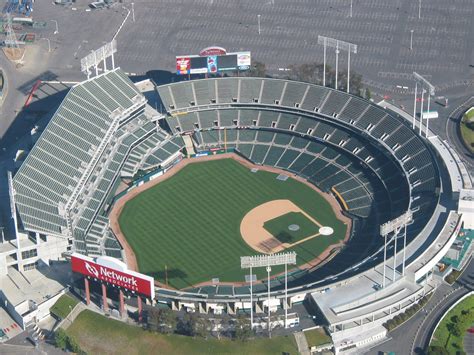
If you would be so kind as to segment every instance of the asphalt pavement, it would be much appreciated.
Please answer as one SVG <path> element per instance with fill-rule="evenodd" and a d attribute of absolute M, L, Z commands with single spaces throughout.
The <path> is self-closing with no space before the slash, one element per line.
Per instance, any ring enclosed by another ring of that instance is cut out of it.
<path fill-rule="evenodd" d="M 176 55 L 197 54 L 203 48 L 213 45 L 224 46 L 228 51 L 250 50 L 254 60 L 264 62 L 271 75 L 285 76 L 285 69 L 289 66 L 323 61 L 323 46 L 318 44 L 318 35 L 334 38 L 358 45 L 357 54 L 351 55 L 351 71 L 362 74 L 364 84 L 379 96 L 412 110 L 414 84 L 411 72 L 416 71 L 424 76 L 436 86 L 436 94 L 459 100 L 471 95 L 474 82 L 474 69 L 468 65 L 474 62 L 471 40 L 474 36 L 471 15 L 474 11 L 474 2 L 467 0 L 422 2 L 421 8 L 412 0 L 353 1 L 352 13 L 347 0 L 272 0 L 265 1 L 235 0 L 165 0 L 161 1 L 135 0 L 132 13 L 131 0 L 120 1 L 109 9 L 91 11 L 88 7 L 89 0 L 78 0 L 71 6 L 59 6 L 47 1 L 35 2 L 33 15 L 34 21 L 44 21 L 47 27 L 28 29 L 37 35 L 36 43 L 28 47 L 26 65 L 17 69 L 0 54 L 0 64 L 7 76 L 8 93 L 0 117 L 0 147 L 8 146 L 31 129 L 32 123 L 27 122 L 8 131 L 36 80 L 57 80 L 78 81 L 86 78 L 80 70 L 80 59 L 116 36 L 118 47 L 115 63 L 127 72 L 136 74 L 174 72 Z M 327 65 L 335 67 L 335 50 L 327 49 Z M 347 67 L 347 53 L 339 54 L 339 69 Z M 440 120 L 432 123 L 438 134 L 443 134 L 444 126 Z M 48 53 L 48 39 L 52 51 Z M 258 27 L 258 15 L 260 19 L 260 34 Z M 433 109 L 444 109 L 433 105 Z M 1 7 L 6 0 L 0 0 Z"/>

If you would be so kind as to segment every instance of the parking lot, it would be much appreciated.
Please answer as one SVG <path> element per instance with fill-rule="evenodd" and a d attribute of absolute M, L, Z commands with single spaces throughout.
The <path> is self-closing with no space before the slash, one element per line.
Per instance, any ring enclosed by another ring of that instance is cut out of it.
<path fill-rule="evenodd" d="M 439 85 L 461 79 L 472 79 L 472 70 L 469 66 L 471 60 L 473 27 L 471 23 L 471 15 L 474 10 L 474 2 L 467 0 L 448 2 L 442 0 L 422 1 L 421 19 L 418 19 L 418 2 L 409 0 L 353 0 L 353 12 L 350 18 L 350 2 L 346 0 L 295 0 L 290 2 L 281 0 L 257 1 L 210 0 L 194 1 L 188 0 L 174 1 L 166 0 L 157 2 L 136 0 L 134 6 L 136 22 L 128 21 L 118 37 L 120 63 L 127 71 L 142 72 L 152 69 L 174 70 L 174 56 L 185 54 L 195 54 L 209 45 L 218 45 L 231 50 L 251 50 L 254 60 L 263 61 L 272 72 L 289 65 L 323 61 L 323 47 L 317 44 L 317 36 L 322 35 L 358 44 L 358 53 L 352 56 L 351 63 L 354 69 L 368 79 L 388 84 L 412 85 L 411 81 L 403 78 L 414 71 L 431 76 L 434 84 Z M 335 60 L 334 50 L 328 49 L 328 63 L 334 66 Z M 347 64 L 347 54 L 341 52 L 339 65 L 344 68 Z M 410 50 L 411 30 L 413 30 L 413 50 Z M 258 15 L 260 15 L 260 35 L 258 29 Z"/>
<path fill-rule="evenodd" d="M 230 51 L 251 50 L 253 59 L 265 63 L 270 74 L 285 76 L 283 69 L 291 65 L 323 61 L 323 46 L 317 44 L 318 34 L 358 44 L 358 53 L 351 56 L 351 70 L 362 74 L 364 86 L 368 86 L 378 98 L 386 96 L 411 110 L 414 85 L 411 75 L 414 70 L 432 81 L 437 90 L 436 95 L 446 95 L 454 105 L 471 92 L 474 79 L 472 40 L 474 31 L 471 20 L 474 9 L 474 2 L 467 0 L 444 1 L 438 0 L 422 1 L 421 11 L 416 0 L 353 0 L 352 18 L 349 0 L 268 0 L 255 2 L 250 0 L 159 0 L 135 0 L 133 8 L 130 0 L 124 0 L 108 9 L 89 10 L 89 0 L 78 0 L 71 6 L 59 6 L 47 1 L 35 2 L 33 19 L 47 23 L 44 28 L 33 29 L 36 39 L 27 52 L 28 60 L 24 67 L 16 69 L 0 54 L 0 64 L 7 76 L 9 94 L 3 108 L 0 123 L 0 137 L 4 136 L 25 101 L 30 89 L 38 79 L 78 81 L 86 78 L 80 71 L 80 59 L 116 36 L 119 48 L 115 63 L 129 73 L 142 74 L 152 70 L 175 71 L 175 55 L 197 54 L 201 49 L 211 45 L 222 46 Z M 347 52 L 339 54 L 339 68 L 347 68 Z M 327 48 L 328 65 L 335 66 L 335 51 Z M 8 136 L 20 136 L 22 132 L 8 132 Z M 413 30 L 413 40 L 411 46 L 411 30 Z M 438 129 L 444 129 L 441 121 Z M 6 2 L 0 0 L 0 7 Z M 258 22 L 260 14 L 260 35 Z M 433 128 L 438 128 L 434 121 Z M 58 22 L 58 33 L 55 26 Z"/>

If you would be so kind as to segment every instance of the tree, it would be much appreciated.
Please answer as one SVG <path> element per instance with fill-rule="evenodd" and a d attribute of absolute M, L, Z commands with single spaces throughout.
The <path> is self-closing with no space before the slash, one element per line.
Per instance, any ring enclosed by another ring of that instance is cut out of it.
<path fill-rule="evenodd" d="M 448 323 L 446 326 L 448 331 L 451 335 L 455 337 L 459 337 L 461 335 L 461 331 L 459 325 L 456 323 Z"/>
<path fill-rule="evenodd" d="M 370 100 L 372 96 L 371 93 L 370 89 L 368 88 L 366 88 L 366 99 Z"/>
<path fill-rule="evenodd" d="M 176 329 L 177 321 L 176 317 L 172 310 L 168 309 L 169 308 L 159 309 L 158 319 L 159 323 L 158 324 L 158 330 L 160 333 L 167 334 L 173 333 Z"/>
<path fill-rule="evenodd" d="M 68 338 L 67 334 L 64 329 L 60 328 L 55 332 L 55 343 L 56 347 L 60 348 L 64 350 L 65 350 L 68 344 Z"/>
<path fill-rule="evenodd" d="M 455 315 L 454 314 L 451 318 L 451 321 L 454 323 L 458 323 L 459 321 L 459 316 Z"/>
<path fill-rule="evenodd" d="M 462 316 L 466 316 L 470 314 L 470 309 L 464 309 L 466 310 L 462 310 L 461 313 Z"/>
<path fill-rule="evenodd" d="M 427 353 L 427 355 L 449 355 L 449 353 L 444 347 L 438 346 L 429 346 Z"/>
<path fill-rule="evenodd" d="M 158 331 L 160 322 L 160 313 L 158 308 L 154 308 L 154 307 L 149 309 L 147 319 L 147 323 L 148 329 L 155 331 Z"/>
<path fill-rule="evenodd" d="M 289 79 L 294 80 L 307 82 L 317 84 L 322 84 L 323 70 L 323 64 L 313 63 L 306 63 L 299 65 L 289 65 L 288 67 L 290 70 L 289 75 Z M 329 66 L 326 66 L 327 70 L 331 70 Z"/>
<path fill-rule="evenodd" d="M 248 318 L 244 316 L 239 316 L 236 323 L 235 330 L 235 336 L 238 340 L 243 341 L 245 341 L 249 339 L 252 334 L 252 330 Z"/>
<path fill-rule="evenodd" d="M 74 353 L 80 353 L 81 351 L 79 344 L 77 342 L 74 337 L 70 336 L 68 336 L 67 339 L 67 348 Z"/>
<path fill-rule="evenodd" d="M 197 318 L 194 314 L 190 313 L 186 313 L 183 318 L 179 320 L 178 325 L 178 332 L 183 335 L 194 336 L 196 335 L 196 328 Z"/>
<path fill-rule="evenodd" d="M 150 330 L 157 331 L 161 333 L 166 334 L 172 333 L 175 331 L 177 322 L 176 318 L 173 312 L 169 309 L 165 308 L 161 309 L 157 308 L 151 308 L 148 313 L 148 327 Z"/>
<path fill-rule="evenodd" d="M 211 327 L 211 323 L 208 318 L 202 317 L 198 317 L 196 320 L 194 332 L 196 336 L 206 338 L 209 334 Z"/>
<path fill-rule="evenodd" d="M 250 69 L 249 74 L 249 76 L 256 77 L 266 77 L 266 66 L 263 62 L 255 61 L 254 61 L 253 65 Z"/>

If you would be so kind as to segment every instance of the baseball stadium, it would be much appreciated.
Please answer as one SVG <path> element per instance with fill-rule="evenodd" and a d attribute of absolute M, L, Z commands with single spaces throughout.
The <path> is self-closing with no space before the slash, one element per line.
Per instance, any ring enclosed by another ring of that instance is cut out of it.
<path fill-rule="evenodd" d="M 398 111 L 344 92 L 308 83 L 269 78 L 229 77 L 198 79 L 153 86 L 153 91 L 145 93 L 118 67 L 72 87 L 40 137 L 13 178 L 12 184 L 20 229 L 32 233 L 70 238 L 74 252 L 91 257 L 107 256 L 122 260 L 131 269 L 155 278 L 156 302 L 166 303 L 174 309 L 195 307 L 205 313 L 224 308 L 230 314 L 256 305 L 256 310 L 273 307 L 285 309 L 308 298 L 321 311 L 334 333 L 360 325 L 355 318 L 370 314 L 370 323 L 378 324 L 392 314 L 392 302 L 401 305 L 393 314 L 404 310 L 429 291 L 426 281 L 440 253 L 451 245 L 450 235 L 460 228 L 460 216 L 455 210 L 453 196 L 460 184 L 437 137 L 427 139 L 418 134 L 416 128 Z M 297 261 L 283 278 L 283 266 L 274 267 L 269 278 L 264 268 L 255 269 L 255 280 L 240 266 L 240 257 L 295 252 Z M 380 227 L 404 215 L 408 210 L 411 216 L 400 233 L 382 235 Z M 398 280 L 382 290 L 377 302 L 367 301 L 366 295 L 385 286 L 385 279 Z M 152 95 L 156 101 L 155 108 L 146 101 Z M 393 264 L 386 278 L 385 264 Z"/>
<path fill-rule="evenodd" d="M 408 241 L 420 231 L 437 202 L 436 190 L 439 185 L 439 174 L 429 149 L 398 117 L 360 98 L 310 84 L 268 79 L 240 78 L 207 79 L 160 86 L 157 91 L 166 115 L 160 119 L 157 111 L 152 117 L 145 109 L 145 101 L 121 71 L 117 70 L 76 86 L 70 92 L 14 179 L 21 219 L 26 228 L 48 233 L 72 230 L 75 249 L 89 255 L 129 256 L 127 263 L 136 263 L 137 271 L 156 276 L 157 280 L 180 289 L 217 278 L 224 282 L 244 282 L 244 276 L 239 269 L 239 257 L 263 252 L 272 253 L 284 250 L 296 250 L 300 265 L 313 266 L 294 276 L 295 282 L 316 281 L 339 273 L 375 254 L 382 244 L 377 227 L 407 210 L 411 196 L 411 209 L 418 211 L 407 233 Z M 126 190 L 116 207 L 110 208 L 117 190 L 126 179 L 132 181 L 138 172 L 152 173 L 157 170 L 164 175 L 133 189 Z M 86 164 L 95 146 L 98 161 L 87 181 L 77 181 L 77 176 L 66 178 L 74 167 L 78 176 Z M 325 225 L 335 232 L 324 237 L 318 230 Z M 287 229 L 292 225 L 299 229 L 296 234 Z M 109 229 L 107 211 L 113 212 Z M 57 211 L 50 209 L 53 201 L 57 202 Z M 105 116 L 113 120 L 107 128 Z M 378 260 L 373 257 L 363 268 Z M 62 168 L 61 175 L 52 174 Z M 296 281 L 300 273 L 304 281 Z"/>

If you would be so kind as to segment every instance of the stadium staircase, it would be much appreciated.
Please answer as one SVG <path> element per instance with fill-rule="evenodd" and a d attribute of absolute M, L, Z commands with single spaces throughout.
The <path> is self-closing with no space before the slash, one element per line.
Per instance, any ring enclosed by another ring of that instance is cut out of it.
<path fill-rule="evenodd" d="M 192 139 L 190 135 L 183 135 L 182 137 L 185 144 L 185 146 L 188 156 L 189 156 L 196 153 L 195 152 L 194 147 Z"/>

